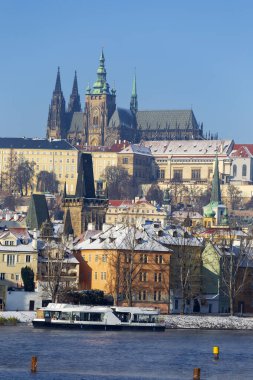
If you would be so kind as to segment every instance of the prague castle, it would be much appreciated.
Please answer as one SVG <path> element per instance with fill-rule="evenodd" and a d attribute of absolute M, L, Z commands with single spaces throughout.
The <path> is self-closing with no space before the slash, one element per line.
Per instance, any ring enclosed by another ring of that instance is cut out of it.
<path fill-rule="evenodd" d="M 138 101 L 137 94 L 136 77 L 134 77 L 129 109 L 119 108 L 116 105 L 116 90 L 110 87 L 107 81 L 107 75 L 105 67 L 105 60 L 103 50 L 99 60 L 99 66 L 97 70 L 97 78 L 92 87 L 88 86 L 86 89 L 84 110 L 82 112 L 76 72 L 75 74 L 72 91 L 67 108 L 61 86 L 60 70 L 58 69 L 56 82 L 49 110 L 47 126 L 47 139 L 67 139 L 71 144 L 82 146 L 86 144 L 92 146 L 96 146 L 100 145 L 111 146 L 115 140 L 125 140 L 137 143 L 143 140 L 176 140 L 203 139 L 203 127 L 198 124 L 192 110 L 154 110 L 142 111 L 138 109 Z"/>

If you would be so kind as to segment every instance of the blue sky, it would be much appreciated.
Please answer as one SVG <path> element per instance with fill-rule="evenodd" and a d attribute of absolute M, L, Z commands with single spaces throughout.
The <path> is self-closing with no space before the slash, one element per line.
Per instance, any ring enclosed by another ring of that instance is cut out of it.
<path fill-rule="evenodd" d="M 253 2 L 249 0 L 155 0 L 99 0 L 95 1 L 75 0 L 0 0 L 0 136 L 44 137 L 46 132 L 47 114 L 56 78 L 57 66 L 60 66 L 63 92 L 67 104 L 70 94 L 75 70 L 77 70 L 79 90 L 83 107 L 85 89 L 88 83 L 92 84 L 95 80 L 99 57 L 102 45 L 104 49 L 109 85 L 115 83 L 117 91 L 117 105 L 123 107 L 129 106 L 133 74 L 136 66 L 139 109 L 193 109 L 197 120 L 204 123 L 204 131 L 219 132 L 220 138 L 234 138 L 236 142 L 253 142 Z"/>

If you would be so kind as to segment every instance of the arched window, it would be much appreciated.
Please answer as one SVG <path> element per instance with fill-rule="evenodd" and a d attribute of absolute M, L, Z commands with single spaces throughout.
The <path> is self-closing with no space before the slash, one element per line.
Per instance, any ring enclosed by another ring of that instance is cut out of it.
<path fill-rule="evenodd" d="M 243 164 L 242 169 L 242 175 L 244 178 L 247 174 L 247 168 L 246 164 Z"/>
<path fill-rule="evenodd" d="M 233 177 L 236 177 L 237 175 L 237 165 L 233 165 Z"/>

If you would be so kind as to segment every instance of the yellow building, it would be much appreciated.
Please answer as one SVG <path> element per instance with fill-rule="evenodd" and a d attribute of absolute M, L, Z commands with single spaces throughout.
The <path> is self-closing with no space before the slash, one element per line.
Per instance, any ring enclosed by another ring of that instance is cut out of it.
<path fill-rule="evenodd" d="M 111 147 L 99 146 L 86 146 L 82 148 L 82 152 L 87 152 L 92 154 L 94 178 L 95 186 L 96 190 L 104 190 L 106 186 L 106 182 L 104 176 L 105 169 L 110 166 L 116 166 L 125 169 L 129 175 L 133 177 L 135 185 L 150 183 L 154 180 L 155 176 L 154 160 L 149 149 L 139 144 L 131 144 L 123 140 L 124 141 L 118 140 Z"/>
<path fill-rule="evenodd" d="M 17 138 L 0 138 L 0 166 L 1 180 L 5 172 L 11 170 L 10 165 L 10 160 L 14 158 L 18 161 L 21 159 L 27 160 L 30 162 L 34 162 L 35 175 L 33 181 L 33 191 L 36 191 L 37 181 L 37 175 L 42 171 L 53 172 L 59 182 L 59 191 L 63 191 L 65 182 L 66 182 L 66 189 L 69 194 L 74 194 L 76 187 L 78 163 L 78 157 L 79 151 L 64 140 L 54 140 L 50 141 L 45 139 Z"/>
<path fill-rule="evenodd" d="M 135 201 L 123 200 L 110 200 L 108 206 L 106 214 L 106 224 L 114 224 L 114 225 L 122 223 L 129 224 L 134 224 L 138 223 L 139 225 L 144 223 L 148 221 L 159 222 L 163 226 L 166 224 L 167 214 L 165 210 L 159 209 L 155 206 L 144 199 L 136 199 Z"/>
<path fill-rule="evenodd" d="M 230 177 L 232 160 L 229 155 L 233 147 L 233 140 L 176 140 L 172 141 L 146 141 L 142 143 L 149 148 L 155 160 L 155 164 L 157 169 L 157 178 L 161 185 L 166 185 L 172 181 L 190 185 L 203 184 L 205 185 L 211 181 L 213 176 L 215 156 L 218 156 L 219 170 L 222 181 L 222 183 L 228 183 Z"/>
<path fill-rule="evenodd" d="M 75 247 L 76 256 L 80 262 L 80 276 L 81 288 L 88 289 L 97 289 L 113 296 L 115 304 L 134 306 L 155 306 L 160 308 L 164 312 L 168 312 L 169 304 L 169 274 L 171 250 L 165 247 L 147 234 L 144 229 L 139 229 L 135 227 L 115 226 L 107 227 L 106 231 L 97 234 L 77 244 Z"/>
<path fill-rule="evenodd" d="M 10 228 L 9 230 L 5 230 L 1 232 L 0 237 L 0 283 L 5 284 L 9 286 L 16 286 L 20 287 L 23 286 L 21 275 L 21 269 L 27 266 L 33 270 L 36 280 L 38 260 L 37 241 L 36 239 L 31 239 L 28 233 L 26 228 Z"/>

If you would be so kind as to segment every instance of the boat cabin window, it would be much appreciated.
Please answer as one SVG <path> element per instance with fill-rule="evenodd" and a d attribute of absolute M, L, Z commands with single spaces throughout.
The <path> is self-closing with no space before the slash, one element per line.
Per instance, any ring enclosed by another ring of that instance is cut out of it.
<path fill-rule="evenodd" d="M 118 319 L 120 319 L 121 322 L 129 322 L 130 318 L 131 318 L 131 314 L 126 312 L 117 312 L 115 311 L 114 313 Z"/>
<path fill-rule="evenodd" d="M 104 313 L 87 313 L 81 312 L 80 315 L 80 321 L 92 321 L 99 322 L 103 321 L 104 317 Z"/>
<path fill-rule="evenodd" d="M 134 314 L 133 317 L 133 322 L 138 323 L 156 323 L 157 321 L 157 316 L 153 315 L 143 314 Z"/>
<path fill-rule="evenodd" d="M 59 313 L 60 315 L 58 317 L 58 319 L 63 320 L 70 320 L 71 318 L 71 313 L 69 312 L 63 312 Z"/>

